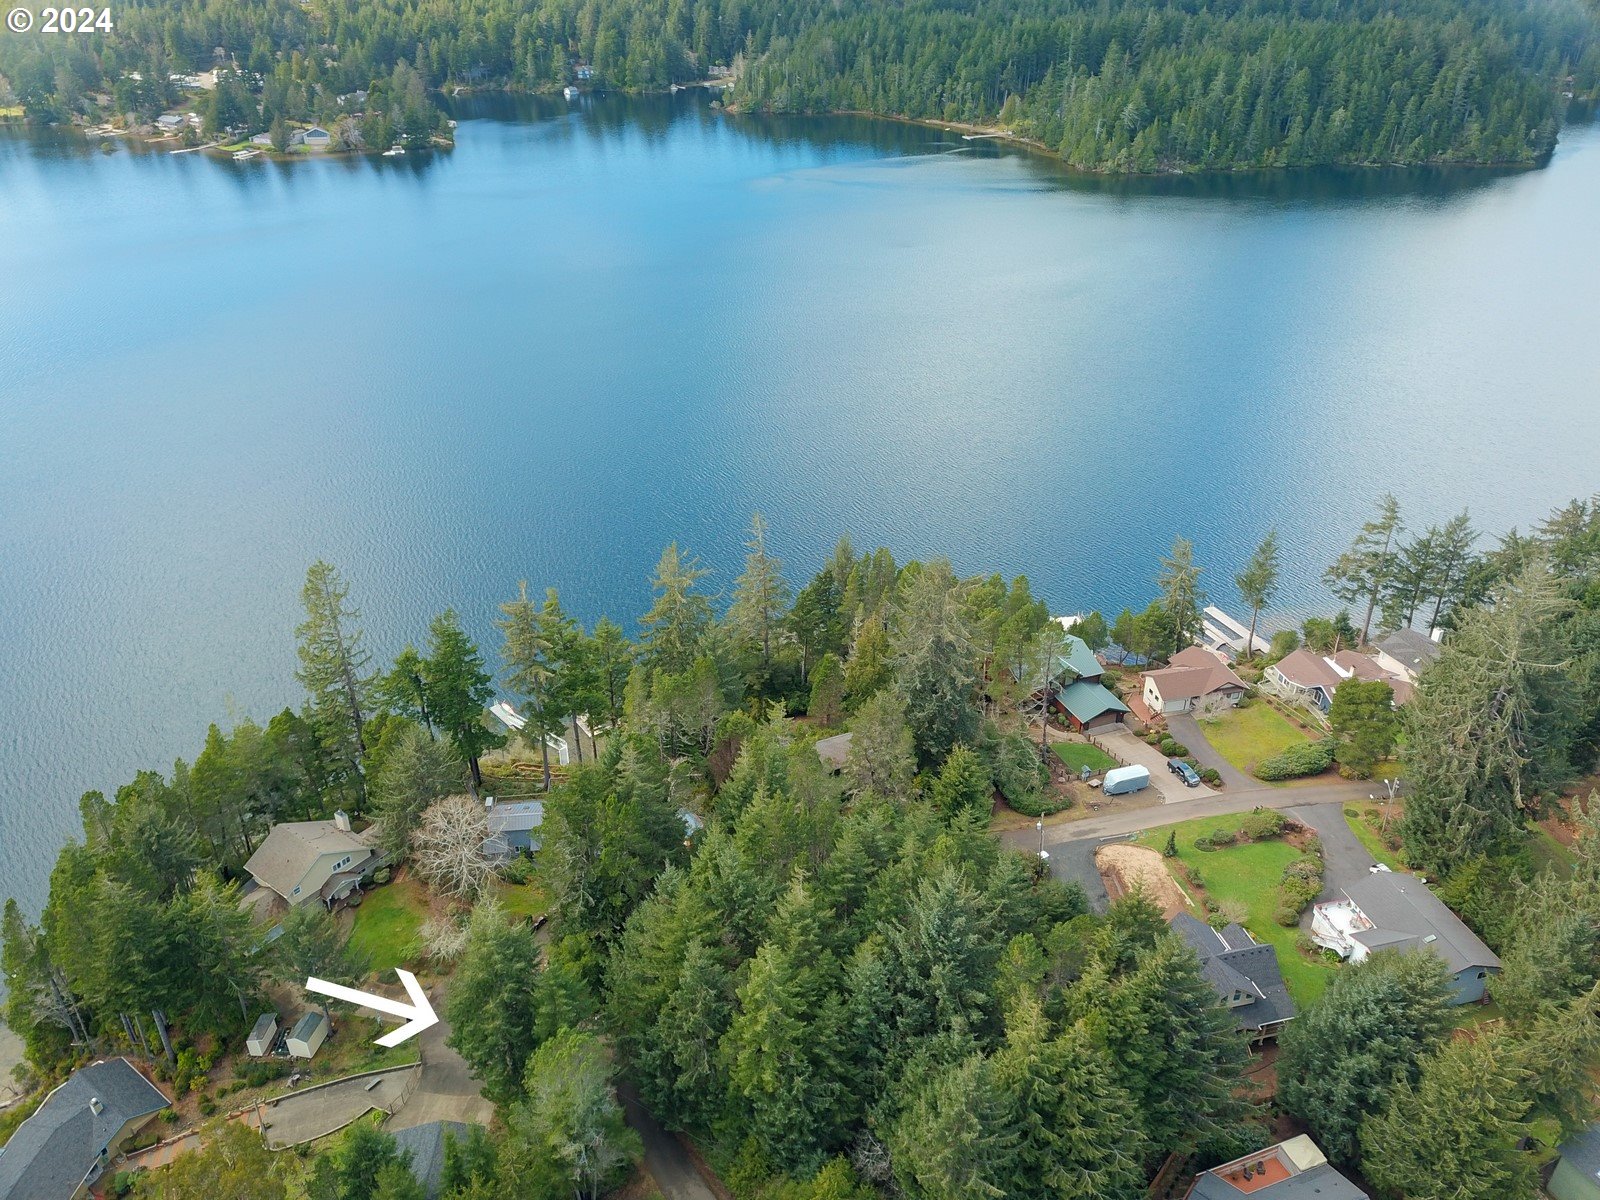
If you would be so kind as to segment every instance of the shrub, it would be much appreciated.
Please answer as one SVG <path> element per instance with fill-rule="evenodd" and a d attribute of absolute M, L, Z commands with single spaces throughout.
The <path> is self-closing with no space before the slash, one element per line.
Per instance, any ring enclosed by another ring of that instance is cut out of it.
<path fill-rule="evenodd" d="M 1329 737 L 1316 741 L 1297 744 L 1276 755 L 1263 760 L 1255 766 L 1254 774 L 1263 781 L 1278 781 L 1315 775 L 1325 771 L 1333 764 L 1336 740 Z"/>
<path fill-rule="evenodd" d="M 1213 838 L 1207 835 L 1201 835 L 1195 838 L 1193 845 L 1195 849 L 1202 852 L 1210 852 L 1216 850 L 1217 846 Z"/>
<path fill-rule="evenodd" d="M 1301 911 L 1289 904 L 1285 903 L 1279 905 L 1274 913 L 1274 919 L 1281 927 L 1290 928 L 1298 925 Z"/>
<path fill-rule="evenodd" d="M 274 1060 L 244 1062 L 238 1069 L 238 1076 L 246 1086 L 257 1087 L 273 1080 L 283 1078 L 292 1073 L 292 1066 L 287 1062 Z"/>
<path fill-rule="evenodd" d="M 1360 810 L 1353 806 L 1346 806 L 1343 810 L 1344 816 L 1349 819 L 1354 819 L 1362 815 Z"/>
<path fill-rule="evenodd" d="M 1220 785 L 1222 781 L 1220 773 L 1216 768 L 1208 767 L 1204 767 L 1199 770 L 1199 774 L 1203 782 L 1209 785 L 1216 786 Z"/>
<path fill-rule="evenodd" d="M 372 882 L 377 885 L 383 885 L 389 883 L 392 878 L 392 869 L 386 866 L 380 868 L 372 874 Z"/>
<path fill-rule="evenodd" d="M 1190 881 L 1193 886 L 1199 888 L 1204 886 L 1204 880 L 1200 870 L 1191 866 L 1188 870 L 1188 876 Z"/>
<path fill-rule="evenodd" d="M 1251 841 L 1260 841 L 1280 837 L 1285 830 L 1286 819 L 1280 812 L 1271 809 L 1257 808 L 1245 815 L 1241 822 L 1240 833 Z"/>
<path fill-rule="evenodd" d="M 1190 757 L 1190 751 L 1186 745 L 1174 741 L 1171 755 L 1174 757 L 1189 759 L 1193 766 L 1193 761 Z"/>
<path fill-rule="evenodd" d="M 1209 836 L 1215 846 L 1223 847 L 1235 845 L 1239 839 L 1236 831 L 1222 829 L 1216 831 Z"/>
<path fill-rule="evenodd" d="M 1208 914 L 1216 914 L 1219 909 L 1218 903 L 1207 897 L 1204 902 L 1204 907 Z"/>
<path fill-rule="evenodd" d="M 501 865 L 499 872 L 501 880 L 516 885 L 524 885 L 532 881 L 536 868 L 532 858 L 523 854 L 519 854 Z"/>
<path fill-rule="evenodd" d="M 202 1095 L 198 1102 L 198 1107 L 199 1111 L 202 1116 L 210 1116 L 215 1114 L 218 1108 L 217 1101 L 208 1095 Z"/>

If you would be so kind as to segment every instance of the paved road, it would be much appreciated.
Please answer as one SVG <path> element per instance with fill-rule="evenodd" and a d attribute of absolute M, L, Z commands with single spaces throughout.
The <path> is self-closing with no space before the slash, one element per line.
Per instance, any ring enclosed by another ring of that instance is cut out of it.
<path fill-rule="evenodd" d="M 429 998 L 440 1015 L 439 1021 L 419 1035 L 422 1073 L 416 1090 L 385 1127 L 392 1129 L 406 1129 L 445 1119 L 489 1126 L 494 1114 L 493 1105 L 481 1095 L 481 1086 L 459 1054 L 446 1043 L 451 1031 L 449 1023 L 442 1015 L 445 1000 L 443 986 L 435 986 Z"/>
<path fill-rule="evenodd" d="M 1243 790 L 1258 788 L 1261 782 L 1253 779 L 1230 763 L 1212 747 L 1205 735 L 1203 729 L 1191 714 L 1176 713 L 1167 715 L 1167 726 L 1170 736 L 1187 747 L 1202 767 L 1216 768 L 1227 788 Z"/>
<path fill-rule="evenodd" d="M 1338 829 L 1343 826 L 1342 805 L 1367 801 L 1367 786 L 1343 781 L 1277 788 L 1262 786 L 1217 794 L 1184 802 L 1099 816 L 1045 829 L 1045 840 L 1052 872 L 1059 879 L 1079 882 L 1094 905 L 1102 910 L 1106 903 L 1105 891 L 1093 863 L 1093 850 L 1107 840 L 1196 818 L 1247 812 L 1258 806 L 1282 810 L 1306 810 L 1310 815 L 1295 815 L 1317 830 L 1326 845 L 1339 839 Z M 1032 828 L 1001 833 L 1004 843 L 1027 854 L 1036 851 L 1038 835 Z M 1349 879 L 1349 861 L 1343 856 L 1348 847 L 1324 852 L 1340 856 L 1338 867 L 1330 865 L 1326 880 Z M 1345 830 L 1345 835 L 1354 843 L 1354 835 Z M 1333 833 L 1323 835 L 1323 825 Z"/>
<path fill-rule="evenodd" d="M 678 1138 L 663 1128 L 644 1107 L 631 1086 L 621 1085 L 618 1089 L 628 1123 L 640 1135 L 644 1150 L 644 1164 L 664 1200 L 721 1200 L 718 1194 L 705 1180 L 691 1156 Z"/>
<path fill-rule="evenodd" d="M 1324 860 L 1324 888 L 1321 899 L 1334 899 L 1350 883 L 1367 875 L 1376 862 L 1357 838 L 1343 814 L 1342 808 L 1324 804 L 1286 809 L 1286 814 L 1315 830 L 1322 843 Z"/>
<path fill-rule="evenodd" d="M 410 1076 L 419 1069 L 413 1066 L 370 1077 L 353 1077 L 310 1090 L 290 1094 L 274 1102 L 262 1106 L 263 1130 L 270 1148 L 277 1149 L 303 1143 L 337 1131 L 372 1109 L 393 1112 L 404 1102 L 404 1092 Z"/>

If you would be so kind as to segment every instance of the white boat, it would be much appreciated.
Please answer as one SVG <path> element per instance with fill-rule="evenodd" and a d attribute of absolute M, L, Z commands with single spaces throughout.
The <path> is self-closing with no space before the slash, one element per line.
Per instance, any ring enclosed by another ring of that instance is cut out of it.
<path fill-rule="evenodd" d="M 576 99 L 579 95 L 578 89 L 572 86 L 568 86 L 563 89 L 563 96 L 570 101 Z"/>
<path fill-rule="evenodd" d="M 250 148 L 234 152 L 232 158 L 236 161 L 247 161 L 262 155 L 262 150 L 255 148 Z"/>
<path fill-rule="evenodd" d="M 406 152 L 404 147 L 396 145 L 383 152 L 383 156 L 387 157 L 404 155 Z"/>

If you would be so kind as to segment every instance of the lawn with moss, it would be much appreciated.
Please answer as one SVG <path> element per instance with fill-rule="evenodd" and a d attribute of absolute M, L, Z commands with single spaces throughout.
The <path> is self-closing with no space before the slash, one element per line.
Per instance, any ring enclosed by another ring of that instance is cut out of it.
<path fill-rule="evenodd" d="M 1257 763 L 1282 752 L 1292 746 L 1311 741 L 1310 737 L 1267 703 L 1257 700 L 1243 706 L 1228 710 L 1218 716 L 1198 719 L 1198 724 L 1212 747 L 1233 766 L 1251 775 Z"/>
<path fill-rule="evenodd" d="M 373 971 L 386 975 L 398 966 L 413 967 L 422 954 L 420 930 L 428 911 L 428 894 L 417 880 L 408 875 L 386 885 L 376 887 L 366 893 L 360 906 L 354 910 L 354 922 L 350 939 L 351 947 L 366 957 Z"/>
<path fill-rule="evenodd" d="M 1118 761 L 1095 746 L 1086 743 L 1072 742 L 1054 742 L 1053 751 L 1073 774 L 1079 774 L 1086 765 L 1094 773 L 1109 770 L 1118 766 Z"/>
<path fill-rule="evenodd" d="M 1388 849 L 1383 843 L 1379 833 L 1367 819 L 1365 813 L 1374 806 L 1352 807 L 1344 809 L 1344 816 L 1347 824 L 1375 862 L 1388 866 L 1392 870 L 1407 870 L 1398 853 Z M 1400 818 L 1397 813 L 1391 819 L 1391 830 Z"/>
<path fill-rule="evenodd" d="M 549 907 L 549 895 L 537 881 L 526 884 L 515 884 L 496 879 L 494 886 L 496 896 L 509 915 L 531 920 L 543 915 Z"/>
<path fill-rule="evenodd" d="M 1189 869 L 1200 873 L 1202 885 L 1210 898 L 1223 908 L 1238 906 L 1246 915 L 1241 924 L 1259 941 L 1275 946 L 1282 974 L 1295 1003 L 1303 1010 L 1320 998 L 1337 967 L 1305 959 L 1297 947 L 1298 927 L 1283 928 L 1273 917 L 1279 905 L 1278 887 L 1285 867 L 1301 853 L 1286 842 L 1279 840 L 1257 842 L 1208 851 L 1195 850 L 1194 843 L 1198 836 L 1239 829 L 1241 815 L 1234 815 L 1201 819 L 1149 831 L 1140 837 L 1139 844 L 1163 851 L 1170 834 L 1175 832 L 1179 859 Z"/>

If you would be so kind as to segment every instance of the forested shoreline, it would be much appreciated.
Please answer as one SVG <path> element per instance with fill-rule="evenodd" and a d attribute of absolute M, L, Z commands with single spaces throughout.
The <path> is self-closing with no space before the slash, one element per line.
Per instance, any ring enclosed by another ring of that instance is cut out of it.
<path fill-rule="evenodd" d="M 13 36 L 0 40 L 0 105 L 19 101 L 34 120 L 151 118 L 183 97 L 172 77 L 220 66 L 232 68 L 225 107 L 241 129 L 284 119 L 332 123 L 349 110 L 341 98 L 379 86 L 403 97 L 412 76 L 433 91 L 469 86 L 551 91 L 570 84 L 635 91 L 660 90 L 726 69 L 734 108 L 777 113 L 858 112 L 1005 128 L 1085 170 L 1124 173 L 1310 166 L 1451 163 L 1532 165 L 1554 147 L 1570 99 L 1593 95 L 1600 82 L 1600 5 L 1594 0 L 1408 1 L 1248 0 L 1221 8 L 1165 0 L 1096 5 L 1065 0 L 829 4 L 747 0 L 551 0 L 525 11 L 500 0 L 332 0 L 306 5 L 283 0 L 161 0 L 118 11 L 115 32 L 94 37 Z M 394 103 L 379 134 L 430 124 L 414 106 Z"/>

